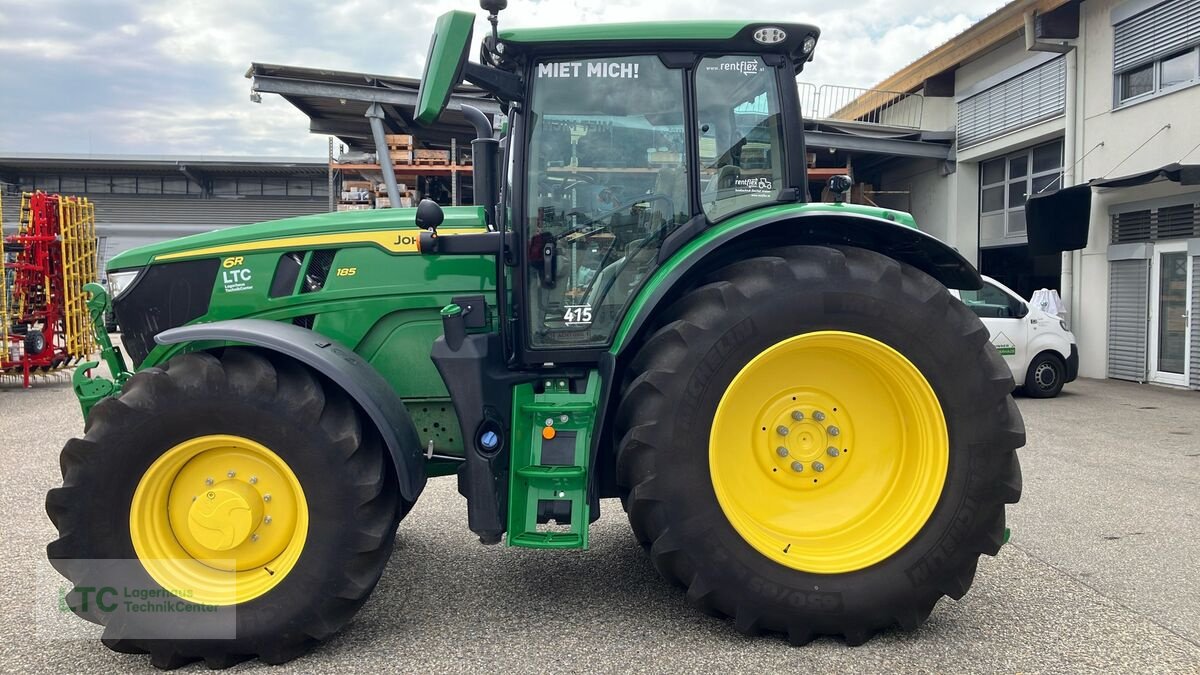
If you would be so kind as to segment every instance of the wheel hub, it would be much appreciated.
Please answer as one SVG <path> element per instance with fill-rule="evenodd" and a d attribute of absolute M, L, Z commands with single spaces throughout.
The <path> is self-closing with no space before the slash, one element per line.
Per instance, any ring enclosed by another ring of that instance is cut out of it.
<path fill-rule="evenodd" d="M 233 549 L 246 541 L 262 520 L 263 507 L 261 497 L 251 485 L 230 478 L 218 484 L 193 500 L 188 514 L 187 525 L 191 538 L 209 551 L 218 552 Z"/>
<path fill-rule="evenodd" d="M 759 461 L 760 469 L 778 483 L 794 490 L 813 490 L 828 486 L 842 474 L 849 461 L 850 440 L 853 436 L 850 415 L 843 406 L 827 392 L 808 388 L 796 388 L 785 392 L 764 409 L 755 427 L 755 455 L 768 461 Z"/>

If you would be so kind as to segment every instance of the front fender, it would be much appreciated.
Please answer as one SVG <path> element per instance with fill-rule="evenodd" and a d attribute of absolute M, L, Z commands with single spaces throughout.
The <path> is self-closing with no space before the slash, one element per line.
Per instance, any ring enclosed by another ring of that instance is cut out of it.
<path fill-rule="evenodd" d="M 342 388 L 362 409 L 376 426 L 388 448 L 394 463 L 401 494 L 410 502 L 415 502 L 427 480 L 420 441 L 407 410 L 388 382 L 372 367 L 351 350 L 311 330 L 283 322 L 255 319 L 237 319 L 174 328 L 158 334 L 154 339 L 162 345 L 201 341 L 226 341 L 259 347 L 286 355 L 316 370 Z"/>
<path fill-rule="evenodd" d="M 721 252 L 741 243 L 741 250 L 751 251 L 770 246 L 797 244 L 845 245 L 871 250 L 922 270 L 949 288 L 972 290 L 982 288 L 982 279 L 976 268 L 956 250 L 933 236 L 897 222 L 888 210 L 878 209 L 879 216 L 867 214 L 865 208 L 828 204 L 805 204 L 775 207 L 737 217 L 708 229 L 682 246 L 660 267 L 634 300 L 613 342 L 612 353 L 620 354 L 630 345 L 660 304 L 693 275 L 711 269 Z"/>

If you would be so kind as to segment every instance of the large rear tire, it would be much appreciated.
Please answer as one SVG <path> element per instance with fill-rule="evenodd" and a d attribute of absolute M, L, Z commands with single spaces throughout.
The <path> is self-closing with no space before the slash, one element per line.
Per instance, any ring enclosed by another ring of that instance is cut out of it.
<path fill-rule="evenodd" d="M 170 669 L 202 658 L 209 667 L 220 668 L 256 657 L 274 665 L 295 658 L 348 623 L 376 585 L 391 552 L 397 522 L 406 510 L 380 436 L 348 397 L 308 369 L 288 359 L 247 349 L 229 348 L 219 354 L 189 353 L 133 376 L 119 398 L 105 399 L 91 411 L 84 438 L 69 441 L 61 454 L 63 485 L 47 494 L 47 511 L 60 535 L 47 549 L 51 563 L 79 589 L 130 586 L 179 596 L 184 611 L 150 614 L 70 602 L 77 615 L 105 626 L 102 642 L 118 652 L 149 653 L 154 666 Z M 190 639 L 231 615 L 188 610 L 193 604 L 233 609 L 235 631 L 231 639 Z M 91 560 L 133 560 L 120 568 Z"/>
<path fill-rule="evenodd" d="M 654 566 L 668 579 L 686 588 L 688 602 L 711 614 L 732 617 L 738 630 L 750 634 L 773 630 L 802 645 L 818 635 L 835 635 L 857 645 L 888 626 L 917 627 L 944 594 L 959 599 L 971 586 L 979 554 L 995 555 L 1004 541 L 1004 504 L 1018 501 L 1022 484 L 1015 449 L 1024 444 L 1024 426 L 1010 394 L 1013 380 L 980 321 L 928 275 L 881 255 L 860 249 L 798 246 L 778 249 L 722 268 L 670 307 L 632 361 L 617 416 L 619 481 L 635 535 L 649 550 Z"/>

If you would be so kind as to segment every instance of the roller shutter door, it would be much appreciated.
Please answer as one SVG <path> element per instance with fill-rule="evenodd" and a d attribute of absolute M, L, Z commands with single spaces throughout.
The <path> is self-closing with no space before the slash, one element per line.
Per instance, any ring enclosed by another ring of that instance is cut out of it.
<path fill-rule="evenodd" d="M 1147 360 L 1149 293 L 1149 260 L 1119 260 L 1110 263 L 1109 285 L 1108 340 L 1108 377 L 1143 382 L 1147 380 Z"/>

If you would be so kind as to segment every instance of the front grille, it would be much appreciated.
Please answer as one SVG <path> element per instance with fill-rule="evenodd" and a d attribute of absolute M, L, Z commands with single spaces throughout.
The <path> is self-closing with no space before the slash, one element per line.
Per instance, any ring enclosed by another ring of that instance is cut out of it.
<path fill-rule="evenodd" d="M 219 265 L 219 259 L 210 259 L 153 265 L 146 269 L 131 288 L 114 300 L 113 306 L 122 334 L 122 344 L 136 366 L 142 362 L 155 345 L 154 336 L 168 329 L 184 325 L 207 314 Z"/>

